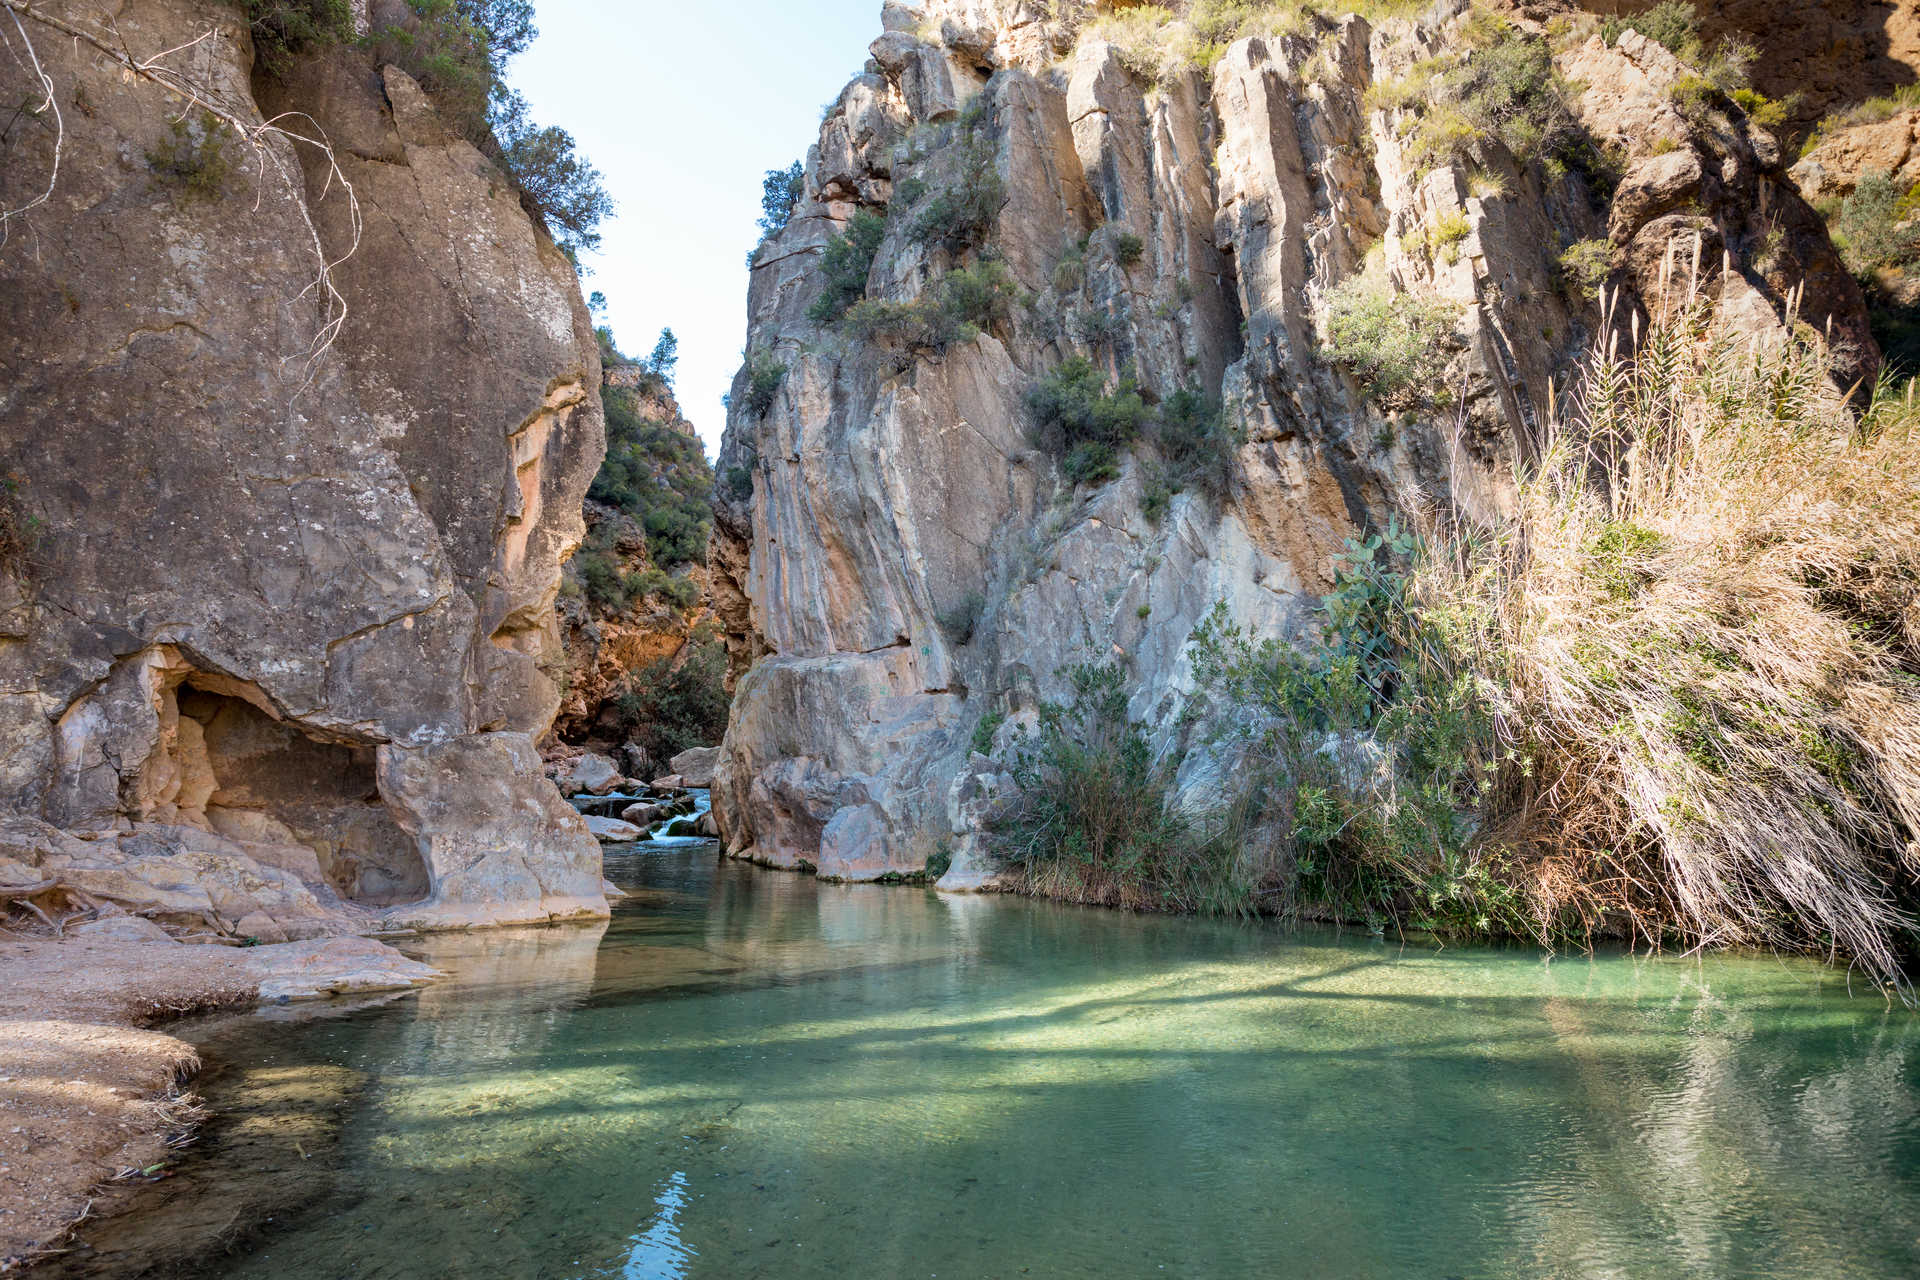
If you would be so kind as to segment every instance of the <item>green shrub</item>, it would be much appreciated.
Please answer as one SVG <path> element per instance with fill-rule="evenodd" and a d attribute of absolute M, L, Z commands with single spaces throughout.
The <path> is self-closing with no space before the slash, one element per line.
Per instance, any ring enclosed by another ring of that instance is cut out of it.
<path fill-rule="evenodd" d="M 954 141 L 941 158 L 947 179 L 919 210 L 910 227 L 912 239 L 958 254 L 979 248 L 990 239 L 1006 199 L 1005 183 L 998 170 L 995 149 L 988 125 L 985 96 L 971 100 L 954 127 Z"/>
<path fill-rule="evenodd" d="M 1492 708 L 1476 683 L 1433 655 L 1447 644 L 1446 622 L 1415 609 L 1407 567 L 1421 552 L 1412 534 L 1393 525 L 1387 531 L 1349 542 L 1335 565 L 1335 585 L 1322 599 L 1320 638 L 1305 649 L 1270 638 L 1256 642 L 1216 609 L 1197 632 L 1192 653 L 1198 684 L 1212 706 L 1226 710 L 1217 722 L 1242 753 L 1243 804 L 1283 816 L 1292 847 L 1291 873 L 1273 888 L 1277 906 L 1382 926 L 1392 920 L 1441 933 L 1475 936 L 1542 933 L 1497 855 L 1476 845 L 1471 813 L 1502 758 Z"/>
<path fill-rule="evenodd" d="M 1026 401 L 1034 443 L 1060 462 L 1064 473 L 1075 483 L 1103 483 L 1118 476 L 1118 453 L 1139 437 L 1151 414 L 1130 377 L 1110 387 L 1105 376 L 1085 357 L 1072 357 L 1040 380 L 1028 393 Z"/>
<path fill-rule="evenodd" d="M 1069 703 L 1042 703 L 1037 733 L 1021 736 L 1006 764 L 1020 791 L 1013 810 L 989 831 L 992 845 L 1026 891 L 1067 900 L 1121 906 L 1233 913 L 1251 911 L 1258 886 L 1238 880 L 1233 845 L 1187 821 L 1170 803 L 1175 759 L 1157 759 L 1141 727 L 1128 719 L 1125 677 L 1117 666 L 1081 665 L 1064 672 L 1073 694 Z"/>
<path fill-rule="evenodd" d="M 1190 385 L 1171 393 L 1157 410 L 1149 434 L 1165 465 L 1157 478 L 1170 494 L 1194 487 L 1216 503 L 1227 495 L 1239 442 L 1225 423 L 1221 406 Z"/>
<path fill-rule="evenodd" d="M 282 76 L 297 56 L 310 51 L 345 43 L 354 37 L 350 0 L 244 0 L 243 10 L 249 25 L 258 69 L 273 77 Z"/>
<path fill-rule="evenodd" d="M 558 246 L 572 254 L 599 248 L 599 225 L 614 212 L 614 203 L 598 170 L 584 159 L 568 131 L 554 126 L 540 127 L 531 120 L 526 100 L 515 91 L 496 92 L 491 124 L 501 160 L 523 198 L 545 225 Z"/>
<path fill-rule="evenodd" d="M 1612 271 L 1613 251 L 1610 242 L 1604 239 L 1590 239 L 1577 242 L 1562 252 L 1557 260 L 1561 278 L 1573 295 L 1590 301 L 1598 299 L 1601 290 Z"/>
<path fill-rule="evenodd" d="M 1395 409 L 1433 403 L 1450 359 L 1459 312 L 1454 304 L 1402 294 L 1358 275 L 1340 283 L 1331 295 L 1323 357 L 1350 369 L 1370 396 Z"/>
<path fill-rule="evenodd" d="M 994 742 L 999 730 L 1008 717 L 1005 711 L 996 709 L 985 714 L 975 725 L 970 742 L 970 750 L 975 754 L 992 755 Z"/>
<path fill-rule="evenodd" d="M 183 199 L 190 202 L 218 200 L 235 168 L 229 149 L 233 132 L 210 112 L 202 111 L 195 117 L 182 116 L 171 121 L 168 132 L 145 158 L 156 175 L 179 190 Z"/>
<path fill-rule="evenodd" d="M 1637 14 L 1608 16 L 1602 19 L 1601 34 L 1609 45 L 1614 44 L 1626 30 L 1631 29 L 1665 47 L 1683 62 L 1698 63 L 1703 55 L 1698 12 L 1691 0 L 1662 0 L 1658 4 Z"/>
<path fill-rule="evenodd" d="M 918 298 L 900 303 L 868 299 L 857 304 L 844 316 L 844 329 L 860 341 L 884 343 L 906 353 L 939 354 L 953 346 L 977 340 L 981 333 L 999 328 L 1009 321 L 1017 289 L 1009 270 L 998 260 L 986 259 L 970 267 L 950 271 Z"/>
<path fill-rule="evenodd" d="M 1860 176 L 1853 193 L 1844 200 L 1837 215 L 1830 223 L 1830 230 L 1846 264 L 1855 275 L 1869 281 L 1878 271 L 1908 266 L 1920 260 L 1920 227 L 1914 220 L 1920 209 L 1920 186 L 1910 191 L 1900 186 L 1886 172 L 1872 172 Z"/>
<path fill-rule="evenodd" d="M 885 217 L 867 210 L 858 210 L 851 216 L 845 231 L 830 238 L 823 255 L 821 269 L 824 280 L 821 294 L 808 309 L 809 320 L 822 325 L 834 323 L 865 296 L 868 278 L 887 229 Z"/>
<path fill-rule="evenodd" d="M 704 561 L 711 517 L 708 503 L 714 481 L 700 442 L 668 424 L 643 417 L 640 401 L 632 389 L 608 387 L 601 392 L 608 437 L 607 455 L 589 490 L 589 497 L 634 518 L 646 533 L 649 558 L 662 569 Z"/>
<path fill-rule="evenodd" d="M 1142 238 L 1130 232 L 1122 232 L 1113 237 L 1112 244 L 1115 260 L 1123 267 L 1130 267 L 1140 262 L 1144 254 L 1145 245 Z"/>
<path fill-rule="evenodd" d="M 788 372 L 788 367 L 769 350 L 763 349 L 750 354 L 746 367 L 748 377 L 745 404 L 749 412 L 756 418 L 764 418 L 771 408 Z"/>
<path fill-rule="evenodd" d="M 787 168 L 766 171 L 763 181 L 762 214 L 758 222 L 763 241 L 785 228 L 793 212 L 804 197 L 804 166 L 799 160 Z"/>
<path fill-rule="evenodd" d="M 614 702 L 618 732 L 628 741 L 636 742 L 655 761 L 668 760 L 690 747 L 715 745 L 724 737 L 730 700 L 724 685 L 728 661 L 723 643 L 696 638 L 679 660 L 661 659 L 628 676 Z"/>

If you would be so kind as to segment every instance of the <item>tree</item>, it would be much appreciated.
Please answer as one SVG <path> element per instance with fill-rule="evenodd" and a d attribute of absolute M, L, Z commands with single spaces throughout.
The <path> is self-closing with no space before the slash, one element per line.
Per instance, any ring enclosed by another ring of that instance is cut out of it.
<path fill-rule="evenodd" d="M 485 34 L 488 58 L 496 76 L 502 75 L 506 62 L 527 48 L 538 33 L 534 23 L 532 0 L 457 0 L 457 9 L 461 17 Z"/>
<path fill-rule="evenodd" d="M 555 126 L 539 127 L 531 120 L 526 100 L 517 91 L 498 89 L 493 125 L 509 175 L 546 222 L 558 246 L 575 253 L 597 249 L 600 242 L 599 225 L 614 212 L 614 201 L 604 188 L 602 174 L 579 154 L 571 134 Z"/>
<path fill-rule="evenodd" d="M 784 228 L 804 194 L 804 172 L 802 164 L 796 160 L 788 169 L 767 170 L 763 183 L 762 214 L 758 224 L 763 233 L 763 239 Z"/>
<path fill-rule="evenodd" d="M 658 341 L 646 363 L 649 372 L 671 386 L 678 358 L 678 341 L 670 327 L 662 330 Z"/>

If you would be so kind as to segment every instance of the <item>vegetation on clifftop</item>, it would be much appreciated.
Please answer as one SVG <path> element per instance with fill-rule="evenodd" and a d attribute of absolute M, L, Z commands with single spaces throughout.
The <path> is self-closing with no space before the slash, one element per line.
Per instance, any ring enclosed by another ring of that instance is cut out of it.
<path fill-rule="evenodd" d="M 408 18 L 356 36 L 348 0 L 243 0 L 260 72 L 275 79 L 286 75 L 300 56 L 356 43 L 378 63 L 398 65 L 421 84 L 449 125 L 505 170 L 528 209 L 544 223 L 558 245 L 570 255 L 599 246 L 598 226 L 614 212 L 598 171 L 580 155 L 573 137 L 564 129 L 534 123 L 526 99 L 505 84 L 506 67 L 536 36 L 533 0 L 408 0 Z"/>

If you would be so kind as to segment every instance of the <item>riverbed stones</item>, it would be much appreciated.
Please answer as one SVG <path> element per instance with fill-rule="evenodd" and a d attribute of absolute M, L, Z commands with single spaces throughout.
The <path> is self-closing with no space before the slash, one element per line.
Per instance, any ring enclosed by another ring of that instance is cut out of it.
<path fill-rule="evenodd" d="M 625 780 L 619 769 L 611 759 L 603 755 L 589 752 L 578 757 L 557 781 L 563 792 L 568 795 L 583 794 L 603 796 L 620 789 Z"/>

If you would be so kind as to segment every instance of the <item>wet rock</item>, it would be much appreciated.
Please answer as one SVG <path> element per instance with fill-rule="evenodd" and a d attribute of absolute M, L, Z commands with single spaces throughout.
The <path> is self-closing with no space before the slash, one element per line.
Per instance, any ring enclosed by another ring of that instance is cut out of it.
<path fill-rule="evenodd" d="M 345 937 L 245 948 L 240 953 L 245 971 L 259 982 L 259 999 L 264 1003 L 408 989 L 428 984 L 443 976 L 438 970 L 407 958 L 397 950 L 372 939 Z"/>
<path fill-rule="evenodd" d="M 670 815 L 668 808 L 658 804 L 643 802 L 629 805 L 617 815 L 620 820 L 643 828 L 650 827 Z"/>

